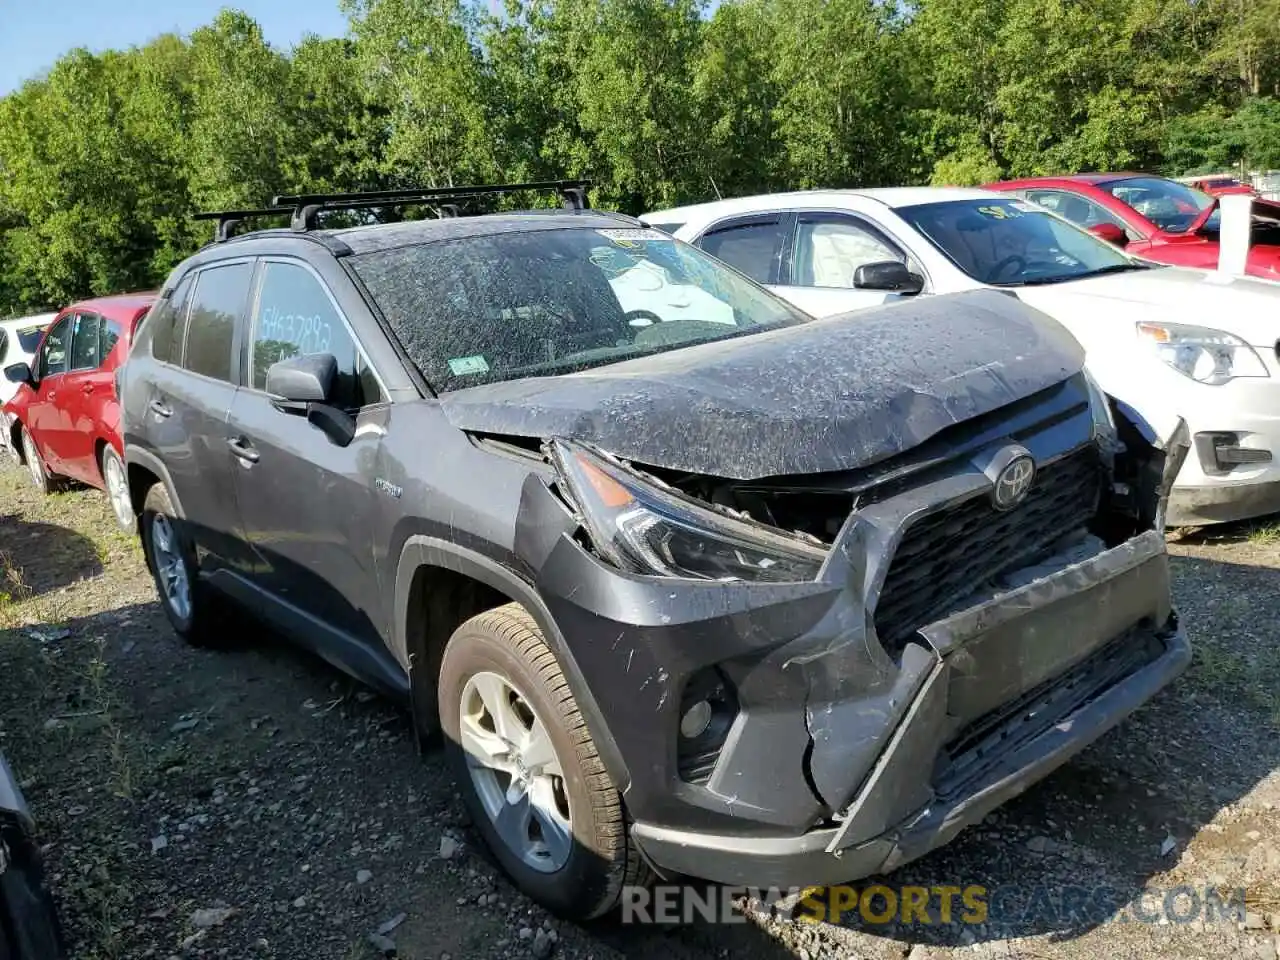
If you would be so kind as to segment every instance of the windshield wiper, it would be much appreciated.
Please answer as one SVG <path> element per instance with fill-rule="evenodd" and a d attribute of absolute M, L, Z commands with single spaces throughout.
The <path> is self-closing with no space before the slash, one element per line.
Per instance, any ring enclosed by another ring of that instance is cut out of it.
<path fill-rule="evenodd" d="M 1025 286 L 1048 285 L 1095 277 L 1110 274 L 1133 271 L 1153 269 L 1151 265 L 1136 263 L 1126 263 L 1113 265 L 1079 273 L 1044 277 L 1032 278 L 1021 281 L 1018 285 Z"/>

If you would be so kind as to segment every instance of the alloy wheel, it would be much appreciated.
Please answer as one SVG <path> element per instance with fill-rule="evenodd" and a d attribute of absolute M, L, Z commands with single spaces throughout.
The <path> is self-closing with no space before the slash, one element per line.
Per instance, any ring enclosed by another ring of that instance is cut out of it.
<path fill-rule="evenodd" d="M 120 525 L 125 528 L 132 527 L 134 519 L 133 508 L 127 481 L 119 459 L 110 452 L 103 456 L 103 467 L 104 479 L 108 496 L 113 510 Z"/>
<path fill-rule="evenodd" d="M 165 601 L 180 619 L 186 620 L 191 614 L 191 594 L 187 568 L 175 530 L 170 518 L 162 514 L 157 514 L 152 518 L 151 539 L 154 563 Z"/>
<path fill-rule="evenodd" d="M 30 432 L 24 429 L 22 435 L 24 454 L 33 483 L 38 487 L 44 487 L 44 471 L 40 456 Z"/>
<path fill-rule="evenodd" d="M 562 766 L 546 726 L 528 699 L 505 678 L 493 672 L 480 672 L 469 678 L 463 690 L 460 707 L 460 739 L 474 787 L 501 840 L 524 864 L 548 874 L 564 867 L 573 846 L 571 816 Z"/>

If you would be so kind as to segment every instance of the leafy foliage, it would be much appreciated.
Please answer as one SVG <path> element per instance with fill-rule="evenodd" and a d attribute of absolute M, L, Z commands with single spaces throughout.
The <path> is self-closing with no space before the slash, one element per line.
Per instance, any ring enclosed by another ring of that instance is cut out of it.
<path fill-rule="evenodd" d="M 208 238 L 209 225 L 190 219 L 200 209 L 262 204 L 278 193 L 586 176 L 594 180 L 593 202 L 631 212 L 743 193 L 820 186 L 868 186 L 903 183 L 978 184 L 1008 176 L 1126 167 L 1177 174 L 1233 167 L 1280 168 L 1280 0 L 720 0 L 466 0 L 341 0 L 351 24 L 346 38 L 308 38 L 288 52 L 272 48 L 250 16 L 228 9 L 188 37 L 165 35 L 141 47 L 97 54 L 77 49 L 0 101 L 0 315 L 54 307 L 81 296 L 157 286 L 171 267 Z"/>

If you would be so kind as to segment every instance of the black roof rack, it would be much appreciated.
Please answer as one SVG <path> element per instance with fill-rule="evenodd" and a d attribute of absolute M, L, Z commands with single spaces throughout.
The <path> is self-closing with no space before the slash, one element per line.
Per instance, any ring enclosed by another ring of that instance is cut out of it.
<path fill-rule="evenodd" d="M 338 194 L 281 195 L 273 198 L 272 213 L 285 209 L 292 209 L 292 229 L 303 232 L 314 228 L 316 215 L 323 210 L 349 210 L 378 208 L 528 191 L 558 192 L 565 208 L 576 212 L 588 208 L 586 190 L 591 180 L 555 180 L 507 184 L 378 191 Z M 440 204 L 441 216 L 456 216 L 460 212 L 456 203 Z"/>
<path fill-rule="evenodd" d="M 293 231 L 304 232 L 314 229 L 316 215 L 323 210 L 356 210 L 399 206 L 445 200 L 453 201 L 481 196 L 530 191 L 559 193 L 564 208 L 576 212 L 588 208 L 586 192 L 591 180 L 555 180 L 507 184 L 358 192 L 337 194 L 282 195 L 274 197 L 270 207 L 194 214 L 194 220 L 217 220 L 215 242 L 224 242 L 234 236 L 236 227 L 245 219 L 289 214 Z M 461 215 L 459 204 L 450 202 L 436 204 L 440 217 L 456 217 Z"/>
<path fill-rule="evenodd" d="M 266 208 L 214 212 L 205 212 L 194 214 L 192 219 L 199 220 L 218 220 L 215 235 L 215 242 L 224 242 L 234 235 L 235 228 L 245 219 L 273 215 L 282 215 L 291 213 L 293 208 L 275 206 Z"/>

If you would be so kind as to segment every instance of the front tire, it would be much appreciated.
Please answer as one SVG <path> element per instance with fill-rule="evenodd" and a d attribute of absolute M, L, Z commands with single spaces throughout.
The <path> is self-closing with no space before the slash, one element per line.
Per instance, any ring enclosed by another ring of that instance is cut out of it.
<path fill-rule="evenodd" d="M 156 483 L 147 491 L 141 519 L 141 537 L 144 554 L 158 592 L 162 609 L 176 632 L 190 643 L 201 646 L 219 646 L 230 633 L 225 628 L 225 604 L 208 585 L 198 579 L 195 555 L 183 523 L 177 516 L 168 492 L 163 483 Z"/>
<path fill-rule="evenodd" d="M 630 838 L 621 799 L 606 771 L 566 679 L 533 618 L 522 606 L 512 603 L 475 616 L 456 629 L 445 650 L 438 682 L 439 708 L 447 755 L 473 820 L 497 860 L 524 893 L 558 915 L 574 919 L 593 919 L 615 908 L 624 886 L 649 883 L 650 875 Z"/>
<path fill-rule="evenodd" d="M 20 429 L 20 440 L 23 449 L 23 453 L 33 485 L 43 494 L 47 495 L 54 491 L 55 487 L 54 480 L 47 470 L 43 460 L 32 436 L 24 424 Z"/>

